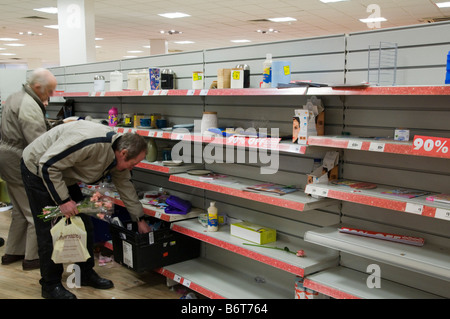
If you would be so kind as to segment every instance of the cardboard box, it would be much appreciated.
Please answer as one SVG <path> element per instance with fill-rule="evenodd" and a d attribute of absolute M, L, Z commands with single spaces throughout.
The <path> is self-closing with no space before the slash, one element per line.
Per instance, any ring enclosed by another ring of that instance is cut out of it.
<path fill-rule="evenodd" d="M 230 228 L 230 232 L 232 236 L 238 237 L 249 241 L 258 244 L 265 244 L 276 241 L 276 230 L 251 223 L 243 221 L 244 222 L 235 223 L 231 224 Z"/>
<path fill-rule="evenodd" d="M 307 145 L 307 140 L 311 130 L 310 129 L 311 123 L 310 118 L 313 112 L 306 110 L 295 110 L 295 115 L 293 118 L 293 143 L 297 143 L 303 145 Z"/>
<path fill-rule="evenodd" d="M 394 140 L 399 141 L 409 141 L 409 139 L 410 131 L 406 129 L 396 129 L 395 131 Z"/>
<path fill-rule="evenodd" d="M 320 183 L 326 183 L 330 180 L 334 180 L 338 179 L 338 169 L 339 153 L 337 152 L 331 151 L 327 152 L 323 160 L 323 165 L 307 175 L 307 184 Z"/>

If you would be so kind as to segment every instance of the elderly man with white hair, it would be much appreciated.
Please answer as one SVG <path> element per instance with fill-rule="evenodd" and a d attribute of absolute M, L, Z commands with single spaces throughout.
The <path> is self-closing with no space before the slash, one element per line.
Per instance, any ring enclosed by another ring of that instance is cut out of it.
<path fill-rule="evenodd" d="M 11 222 L 5 248 L 5 254 L 2 258 L 2 264 L 7 265 L 22 260 L 22 266 L 24 270 L 39 269 L 39 261 L 36 235 L 34 223 L 22 179 L 20 168 L 20 162 L 23 150 L 38 137 L 50 129 L 46 116 L 46 106 L 57 85 L 57 81 L 55 77 L 49 70 L 41 68 L 33 71 L 20 91 L 11 95 L 3 106 L 0 130 L 1 137 L 0 146 L 0 177 L 6 182 L 9 196 L 13 205 Z"/>

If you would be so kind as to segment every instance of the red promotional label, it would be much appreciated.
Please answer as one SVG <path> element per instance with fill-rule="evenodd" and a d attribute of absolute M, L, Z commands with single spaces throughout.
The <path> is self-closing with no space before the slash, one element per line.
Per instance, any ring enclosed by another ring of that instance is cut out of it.
<path fill-rule="evenodd" d="M 450 138 L 422 136 L 415 135 L 413 143 L 413 147 L 414 153 L 427 156 L 445 157 L 449 157 Z"/>

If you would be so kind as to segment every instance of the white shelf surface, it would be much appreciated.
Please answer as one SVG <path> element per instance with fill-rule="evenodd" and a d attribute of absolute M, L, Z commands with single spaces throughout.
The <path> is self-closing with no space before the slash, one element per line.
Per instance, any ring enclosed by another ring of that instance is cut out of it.
<path fill-rule="evenodd" d="M 326 227 L 319 229 L 305 232 L 305 241 L 353 254 L 417 272 L 444 280 L 450 281 L 450 248 L 429 244 L 425 241 L 424 246 L 415 246 L 378 239 L 343 233 L 339 232 L 340 225 L 333 227 Z"/>
<path fill-rule="evenodd" d="M 367 280 L 370 274 L 357 271 L 342 267 L 335 267 L 309 276 L 305 278 L 303 285 L 307 288 L 314 290 L 337 299 L 442 299 L 442 297 L 406 286 L 381 278 L 380 281 L 380 288 L 369 288 L 367 284 Z"/>
<path fill-rule="evenodd" d="M 198 258 L 163 267 L 157 271 L 168 278 L 180 283 L 189 288 L 200 293 L 205 296 L 214 299 L 294 299 L 294 281 L 291 287 L 281 287 L 271 284 L 269 280 L 264 283 L 260 283 L 252 276 L 236 270 L 203 258 Z M 276 277 L 271 281 L 276 282 Z"/>
<path fill-rule="evenodd" d="M 392 191 L 396 187 L 384 185 L 379 185 L 374 189 L 356 189 L 343 185 L 337 185 L 330 183 L 317 183 L 315 184 L 308 184 L 305 189 L 305 193 L 315 195 L 346 201 L 404 212 L 409 213 L 446 220 L 450 222 L 450 204 L 441 203 L 433 201 L 425 200 L 429 194 L 413 198 L 407 198 L 382 193 L 388 191 Z"/>
<path fill-rule="evenodd" d="M 331 199 L 316 199 L 305 194 L 301 189 L 295 192 L 279 196 L 277 195 L 273 195 L 267 192 L 259 192 L 259 193 L 243 190 L 247 187 L 263 183 L 265 182 L 236 177 L 234 176 L 229 176 L 212 180 L 202 180 L 200 176 L 191 175 L 187 173 L 180 173 L 182 174 L 171 175 L 169 181 L 216 192 L 228 195 L 247 199 L 273 205 L 301 211 L 311 210 L 331 205 L 336 203 L 336 201 Z"/>
<path fill-rule="evenodd" d="M 272 243 L 266 244 L 264 246 L 283 248 L 286 247 L 295 252 L 301 249 L 305 251 L 306 257 L 298 257 L 294 254 L 281 250 L 245 245 L 243 243 L 255 244 L 243 239 L 235 237 L 230 234 L 230 225 L 219 225 L 219 231 L 215 232 L 209 232 L 195 218 L 174 223 L 171 226 L 173 230 L 225 249 L 230 251 L 297 275 L 302 277 L 305 275 L 334 266 L 338 265 L 338 252 L 327 248 L 305 242 L 299 238 L 290 236 L 277 234 L 277 241 Z"/>

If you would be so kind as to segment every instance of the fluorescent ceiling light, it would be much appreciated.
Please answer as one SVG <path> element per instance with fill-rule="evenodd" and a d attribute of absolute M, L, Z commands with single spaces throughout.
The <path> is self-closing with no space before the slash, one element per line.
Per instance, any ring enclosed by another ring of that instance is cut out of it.
<path fill-rule="evenodd" d="M 152 47 L 149 45 L 145 45 L 142 47 L 149 49 Z"/>
<path fill-rule="evenodd" d="M 268 20 L 272 21 L 273 22 L 284 22 L 297 21 L 297 19 L 289 17 L 281 17 L 279 18 L 269 18 Z"/>
<path fill-rule="evenodd" d="M 33 9 L 33 10 L 42 12 L 52 14 L 57 14 L 58 12 L 58 8 L 54 7 L 45 7 L 43 8 Z"/>
<path fill-rule="evenodd" d="M 100 41 L 105 39 L 104 38 L 95 38 L 96 41 Z"/>
<path fill-rule="evenodd" d="M 231 40 L 231 42 L 236 43 L 243 43 L 252 42 L 249 40 L 243 39 L 241 40 Z"/>
<path fill-rule="evenodd" d="M 43 27 L 53 29 L 59 29 L 59 26 L 57 25 L 48 25 Z"/>
<path fill-rule="evenodd" d="M 95 48 L 98 48 L 96 49 L 101 48 L 103 47 L 101 46 L 97 46 L 99 45 L 95 46 Z"/>
<path fill-rule="evenodd" d="M 17 54 L 12 53 L 0 53 L 0 55 L 7 56 L 13 56 Z"/>
<path fill-rule="evenodd" d="M 6 43 L 8 44 L 3 44 L 7 46 L 20 47 L 25 46 L 25 44 L 15 43 Z"/>
<path fill-rule="evenodd" d="M 0 50 L 7 50 L 4 48 L 0 48 Z"/>
<path fill-rule="evenodd" d="M 123 58 L 137 58 L 137 56 L 123 56 Z"/>
<path fill-rule="evenodd" d="M 132 51 L 127 51 L 127 53 L 141 53 L 144 51 L 138 50 L 130 50 Z"/>
<path fill-rule="evenodd" d="M 173 43 L 180 44 L 191 44 L 196 42 L 190 41 L 176 41 Z"/>
<path fill-rule="evenodd" d="M 450 7 L 450 2 L 442 2 L 440 3 L 436 3 L 436 5 L 440 8 L 446 8 Z"/>
<path fill-rule="evenodd" d="M 387 21 L 388 20 L 382 17 L 377 17 L 379 18 L 372 18 L 358 19 L 362 22 L 365 23 L 382 22 Z"/>
<path fill-rule="evenodd" d="M 170 19 L 176 18 L 189 17 L 190 15 L 184 13 L 176 12 L 172 12 L 174 13 L 169 13 L 157 14 L 160 16 L 167 18 L 172 18 Z"/>
<path fill-rule="evenodd" d="M 10 38 L 0 38 L 0 41 L 17 41 L 20 39 Z"/>
<path fill-rule="evenodd" d="M 321 2 L 326 3 L 340 2 L 345 1 L 349 1 L 347 0 L 320 0 Z"/>

